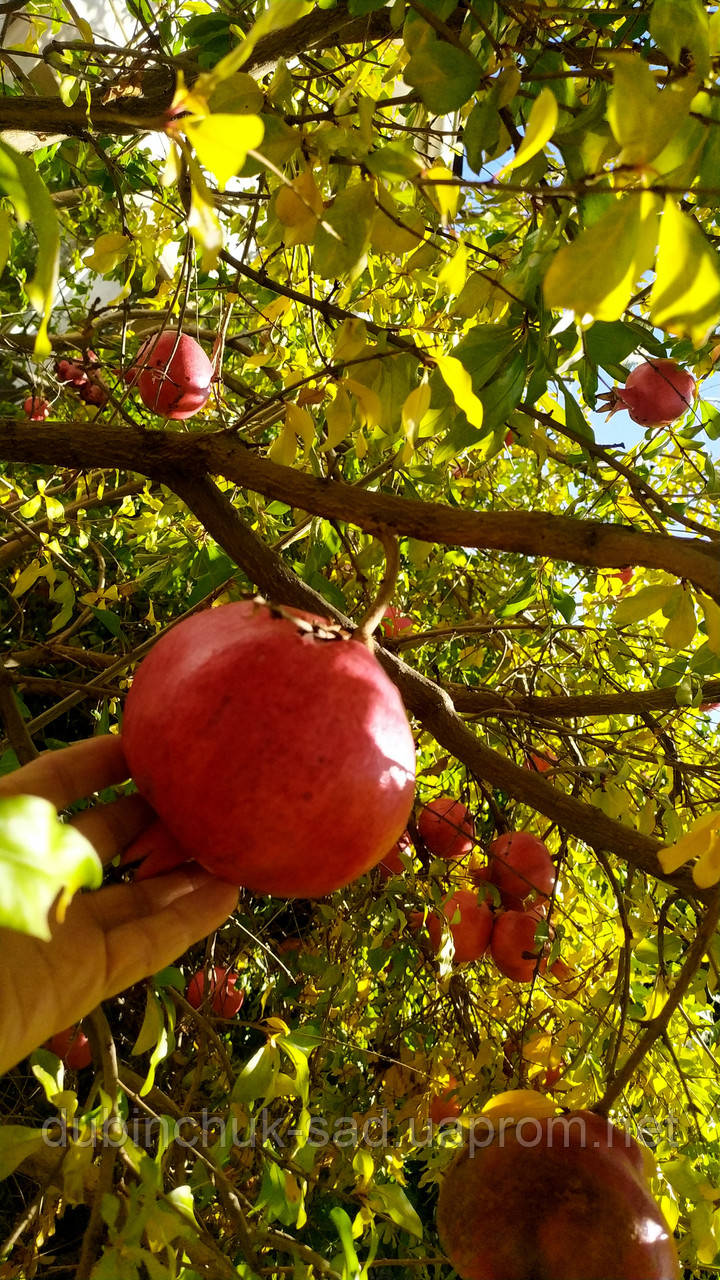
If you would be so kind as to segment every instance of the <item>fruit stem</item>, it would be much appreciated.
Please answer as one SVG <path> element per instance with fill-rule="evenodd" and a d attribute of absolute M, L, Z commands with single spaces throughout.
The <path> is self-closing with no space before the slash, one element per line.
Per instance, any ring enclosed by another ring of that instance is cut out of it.
<path fill-rule="evenodd" d="M 353 640 L 361 642 L 372 650 L 373 646 L 372 634 L 379 624 L 394 594 L 400 565 L 398 539 L 382 525 L 374 534 L 382 544 L 385 552 L 386 561 L 385 572 L 375 600 L 363 616 L 352 636 Z"/>

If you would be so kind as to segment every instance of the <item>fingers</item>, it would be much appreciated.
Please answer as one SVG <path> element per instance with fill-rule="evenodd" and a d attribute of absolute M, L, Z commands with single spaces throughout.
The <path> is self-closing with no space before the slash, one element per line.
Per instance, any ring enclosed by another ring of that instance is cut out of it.
<path fill-rule="evenodd" d="M 58 809 L 62 809 L 77 800 L 126 780 L 129 776 L 129 769 L 124 756 L 121 739 L 116 735 L 105 735 L 78 742 L 67 748 L 43 753 L 28 765 L 0 779 L 0 796 L 27 794 L 42 796 L 52 802 Z"/>
<path fill-rule="evenodd" d="M 133 794 L 97 808 L 85 811 L 74 816 L 69 823 L 91 842 L 104 865 L 109 862 L 155 821 L 155 814 L 149 804 L 138 794 Z"/>
<path fill-rule="evenodd" d="M 105 989 L 102 998 L 107 998 L 170 964 L 194 943 L 205 937 L 224 922 L 234 909 L 237 899 L 237 888 L 212 876 L 199 868 L 191 868 L 137 884 L 113 887 L 85 899 L 97 918 L 104 917 L 106 956 Z M 100 901 L 113 894 L 115 889 L 119 891 L 110 904 Z"/>

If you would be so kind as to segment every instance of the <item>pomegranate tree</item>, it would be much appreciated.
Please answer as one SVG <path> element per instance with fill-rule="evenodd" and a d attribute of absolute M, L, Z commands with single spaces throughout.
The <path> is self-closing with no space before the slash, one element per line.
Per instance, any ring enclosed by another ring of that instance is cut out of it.
<path fill-rule="evenodd" d="M 492 842 L 487 849 L 490 869 L 489 878 L 499 888 L 504 906 L 522 909 L 531 893 L 545 898 L 552 893 L 555 877 L 555 868 L 545 844 L 527 831 L 505 832 Z"/>
<path fill-rule="evenodd" d="M 520 982 L 532 982 L 544 949 L 543 944 L 537 944 L 536 937 L 539 921 L 534 913 L 515 910 L 507 910 L 498 915 L 494 923 L 490 945 L 492 958 L 500 972 L 510 979 Z"/>
<path fill-rule="evenodd" d="M 623 388 L 617 388 L 597 398 L 606 402 L 611 414 L 622 408 L 626 409 L 634 422 L 644 427 L 657 428 L 669 425 L 684 415 L 691 406 L 695 396 L 696 384 L 694 377 L 671 359 L 662 358 L 645 361 L 630 372 Z"/>
<path fill-rule="evenodd" d="M 130 370 L 126 373 L 126 381 L 131 385 L 137 385 L 140 398 L 147 409 L 163 418 L 171 420 L 183 420 L 191 417 L 203 407 L 209 398 L 214 374 L 212 363 L 201 346 L 192 337 L 176 330 L 166 330 L 148 338 L 141 347 Z"/>
<path fill-rule="evenodd" d="M 598 1116 L 586 1111 L 540 1120 L 532 1117 L 492 1132 L 482 1118 L 446 1174 L 438 1199 L 437 1228 L 444 1250 L 461 1280 L 609 1280 L 678 1280 L 679 1266 L 672 1234 L 646 1183 L 640 1150 L 630 1137 Z"/>
<path fill-rule="evenodd" d="M 429 851 L 440 858 L 457 859 L 469 853 L 472 848 L 474 836 L 474 822 L 467 808 L 462 802 L 451 797 L 438 797 L 427 804 L 420 813 L 417 824 L 418 831 Z"/>
<path fill-rule="evenodd" d="M 319 617 L 246 600 L 193 615 L 165 633 L 140 665 L 126 702 L 122 739 L 133 778 L 169 833 L 163 862 L 192 857 L 214 874 L 255 891 L 291 897 L 319 897 L 345 885 L 377 864 L 405 830 L 414 794 L 415 747 L 399 693 L 368 649 Z"/>
<path fill-rule="evenodd" d="M 465 963 L 479 958 L 486 952 L 493 930 L 493 914 L 487 902 L 478 900 L 478 896 L 473 890 L 459 889 L 444 903 L 443 912 L 449 924 L 454 946 L 454 962 Z M 435 951 L 439 951 L 442 935 L 442 921 L 434 911 L 427 918 L 427 929 Z"/>

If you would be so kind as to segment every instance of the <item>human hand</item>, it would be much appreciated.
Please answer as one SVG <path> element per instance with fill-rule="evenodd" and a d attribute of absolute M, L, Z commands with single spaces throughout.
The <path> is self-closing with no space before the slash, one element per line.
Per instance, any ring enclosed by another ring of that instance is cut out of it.
<path fill-rule="evenodd" d="M 51 939 L 46 942 L 8 928 L 0 928 L 0 1075 L 49 1037 L 87 1014 L 102 1001 L 168 965 L 194 943 L 218 927 L 234 909 L 238 890 L 192 863 L 173 873 L 136 883 L 114 885 L 74 896 L 62 923 L 51 917 Z M 127 779 L 129 772 L 119 736 L 108 735 L 82 741 L 64 749 L 46 752 L 31 763 L 0 779 L 0 797 L 26 794 L 44 797 L 61 810 L 75 801 Z M 156 815 L 139 795 L 131 795 L 75 815 L 71 824 L 88 839 L 106 865 L 152 822 Z"/>

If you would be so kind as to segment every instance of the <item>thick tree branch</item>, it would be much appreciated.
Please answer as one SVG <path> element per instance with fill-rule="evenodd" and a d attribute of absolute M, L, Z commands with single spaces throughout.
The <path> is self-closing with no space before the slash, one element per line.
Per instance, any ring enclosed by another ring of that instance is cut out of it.
<path fill-rule="evenodd" d="M 459 685 L 446 685 L 446 689 L 457 711 L 474 715 L 508 715 L 527 714 L 555 718 L 562 718 L 619 715 L 640 715 L 646 712 L 687 710 L 678 706 L 675 688 L 656 690 L 629 690 L 614 694 L 566 695 L 541 696 L 496 692 Z M 705 681 L 702 691 L 703 701 L 720 700 L 720 679 Z"/>
<path fill-rule="evenodd" d="M 603 567 L 619 567 L 631 563 L 661 570 L 691 582 L 711 597 L 720 600 L 720 547 L 700 539 L 680 538 L 635 531 L 631 527 L 530 511 L 478 513 L 361 489 L 341 482 L 325 480 L 270 462 L 222 434 L 176 434 L 158 429 L 133 431 L 76 423 L 25 423 L 3 419 L 0 455 L 5 461 L 130 470 L 169 483 L 169 475 L 201 476 L 207 473 L 223 475 L 242 486 L 315 515 L 347 522 L 371 533 L 384 525 L 389 532 L 426 541 L 553 558 L 560 561 Z"/>
<path fill-rule="evenodd" d="M 499 788 L 546 817 L 593 849 L 612 853 L 656 879 L 663 879 L 689 897 L 704 897 L 686 871 L 674 876 L 664 876 L 656 855 L 662 843 L 607 817 L 597 808 L 562 793 L 536 773 L 520 767 L 484 745 L 456 713 L 448 695 L 433 682 L 411 668 L 381 646 L 376 646 L 376 655 L 396 685 L 409 712 L 476 777 Z M 209 478 L 192 479 L 177 474 L 170 484 L 206 529 L 255 584 L 270 599 L 333 617 L 351 630 L 354 624 L 305 583 L 249 528 L 227 498 Z"/>

